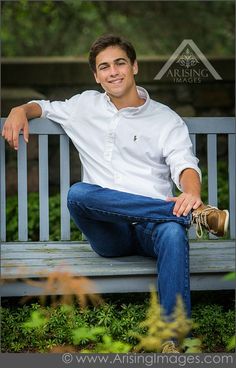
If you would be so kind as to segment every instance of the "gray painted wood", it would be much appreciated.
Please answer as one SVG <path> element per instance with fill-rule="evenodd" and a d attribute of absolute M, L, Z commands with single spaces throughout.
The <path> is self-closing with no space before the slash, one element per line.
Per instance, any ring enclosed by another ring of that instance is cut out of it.
<path fill-rule="evenodd" d="M 49 199 L 48 176 L 48 135 L 39 135 L 39 198 L 40 220 L 40 241 L 44 241 L 49 239 Z"/>
<path fill-rule="evenodd" d="M 41 282 L 43 278 L 47 277 L 52 271 L 70 271 L 75 277 L 82 276 L 90 277 L 94 284 L 94 288 L 90 291 L 99 293 L 118 292 L 139 292 L 150 291 L 150 283 L 155 283 L 156 277 L 156 260 L 148 257 L 134 256 L 128 257 L 104 258 L 97 255 L 91 248 L 87 242 L 72 242 L 15 242 L 2 244 L 2 278 L 9 281 L 1 286 L 1 295 L 10 296 L 53 294 L 52 293 L 36 287 L 29 284 L 27 280 L 31 278 L 37 282 Z M 222 277 L 234 268 L 235 249 L 233 241 L 218 241 L 196 242 L 190 242 L 190 256 L 191 290 L 205 290 L 234 289 L 234 282 L 226 282 Z"/>
<path fill-rule="evenodd" d="M 218 202 L 217 197 L 217 180 L 218 182 L 217 173 L 217 138 L 216 134 L 208 134 L 207 137 L 207 155 L 208 177 L 208 203 L 213 206 L 217 206 Z M 213 236 L 215 235 L 209 234 L 209 238 L 211 239 L 215 239 L 217 237 Z"/>
<path fill-rule="evenodd" d="M 67 206 L 67 195 L 70 185 L 70 169 L 69 146 L 69 139 L 66 135 L 61 135 L 60 138 L 60 185 L 61 207 L 61 238 L 62 240 L 66 240 L 70 239 L 70 215 Z"/>
<path fill-rule="evenodd" d="M 193 147 L 192 148 L 194 155 L 196 155 L 196 134 L 192 134 L 191 132 L 190 137 Z"/>
<path fill-rule="evenodd" d="M 112 293 L 145 292 L 149 292 L 152 285 L 155 285 L 156 277 L 153 275 L 131 275 L 129 276 L 121 276 L 118 278 L 111 276 L 90 278 L 92 284 L 89 290 L 88 289 L 84 290 L 84 293 Z M 12 280 L 12 282 L 1 285 L 1 295 L 6 297 L 13 296 L 22 296 L 47 295 L 60 295 L 62 294 L 61 290 L 48 291 L 38 285 L 33 285 L 20 280 Z M 190 281 L 191 290 L 229 290 L 234 289 L 234 281 L 226 281 L 222 278 L 224 274 L 214 274 L 204 275 L 192 274 Z"/>
<path fill-rule="evenodd" d="M 229 162 L 229 202 L 230 222 L 230 234 L 231 238 L 235 238 L 235 226 L 236 222 L 235 213 L 236 213 L 235 202 L 236 201 L 235 194 L 236 187 L 235 186 L 235 161 L 236 151 L 235 146 L 236 148 L 235 139 L 235 135 L 233 134 L 229 134 L 228 139 Z"/>
<path fill-rule="evenodd" d="M 235 119 L 230 117 L 190 117 L 188 118 L 183 118 L 187 125 L 190 133 L 199 134 L 206 134 L 210 133 L 221 134 L 228 134 L 230 133 L 235 134 Z M 48 119 L 42 118 L 38 118 L 36 119 L 32 119 L 30 123 L 30 134 L 48 134 L 46 135 L 55 134 L 65 134 L 64 130 L 62 129 L 60 125 Z M 1 129 L 4 123 L 5 118 L 1 118 Z"/>
<path fill-rule="evenodd" d="M 216 134 L 209 134 L 207 137 L 207 152 L 208 172 L 208 203 L 209 203 L 214 206 L 217 206 L 217 145 Z"/>
<path fill-rule="evenodd" d="M 28 238 L 28 219 L 27 196 L 27 147 L 22 135 L 20 135 L 19 140 L 19 145 L 17 157 L 18 175 L 18 236 L 20 241 L 26 241 Z"/>
<path fill-rule="evenodd" d="M 230 117 L 196 117 L 192 117 L 190 118 L 183 118 L 187 125 L 189 130 L 189 133 L 202 134 L 210 134 L 208 133 L 217 134 L 225 134 L 234 133 L 235 135 L 235 119 Z"/>
<path fill-rule="evenodd" d="M 156 267 L 156 260 L 149 257 L 136 256 L 107 258 L 98 256 L 91 248 L 89 244 L 85 242 L 65 243 L 55 242 L 46 244 L 42 243 L 21 244 L 7 243 L 2 245 L 2 277 L 10 277 L 18 275 L 22 277 L 33 277 L 42 272 L 47 274 L 54 269 L 62 270 L 64 268 L 68 270 L 72 269 L 72 272 L 77 275 L 91 276 L 116 275 L 142 274 L 155 273 Z M 230 241 L 217 241 L 215 242 L 195 242 L 190 244 L 190 271 L 193 273 L 228 272 L 234 270 L 234 263 L 235 253 L 234 242 Z"/>
<path fill-rule="evenodd" d="M 5 141 L 1 136 L 0 139 L 0 240 L 5 242 L 6 238 L 6 179 L 5 158 Z"/>

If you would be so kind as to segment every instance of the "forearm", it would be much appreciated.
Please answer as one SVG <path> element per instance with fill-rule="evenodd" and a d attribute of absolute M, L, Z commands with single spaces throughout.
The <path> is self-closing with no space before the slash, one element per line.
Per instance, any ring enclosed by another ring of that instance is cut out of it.
<path fill-rule="evenodd" d="M 11 110 L 10 115 L 21 115 L 23 112 L 28 120 L 40 117 L 42 114 L 42 110 L 39 104 L 33 102 L 31 103 L 25 104 L 15 107 Z"/>
<path fill-rule="evenodd" d="M 25 104 L 17 107 L 14 107 L 11 111 L 4 124 L 2 132 L 2 136 L 6 139 L 11 147 L 18 150 L 19 134 L 22 129 L 25 141 L 28 142 L 29 131 L 28 122 L 29 119 L 40 117 L 42 113 L 41 107 L 36 103 Z"/>
<path fill-rule="evenodd" d="M 183 170 L 180 176 L 180 182 L 182 190 L 185 193 L 191 194 L 195 196 L 201 196 L 201 184 L 200 180 L 199 175 L 194 169 L 188 168 L 184 170 Z"/>
<path fill-rule="evenodd" d="M 175 205 L 173 209 L 173 214 L 179 217 L 182 215 L 186 216 L 191 210 L 199 207 L 202 203 L 201 198 L 201 184 L 199 176 L 197 172 L 194 169 L 188 168 L 183 170 L 180 176 L 180 184 L 183 191 L 181 195 L 177 197 L 168 197 L 167 200 L 170 201 L 175 202 Z"/>

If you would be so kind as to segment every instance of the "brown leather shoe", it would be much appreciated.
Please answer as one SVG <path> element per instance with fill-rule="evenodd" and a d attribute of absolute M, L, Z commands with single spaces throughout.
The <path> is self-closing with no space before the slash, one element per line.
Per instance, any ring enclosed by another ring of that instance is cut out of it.
<path fill-rule="evenodd" d="M 202 238 L 203 232 L 202 225 L 206 229 L 211 233 L 219 237 L 221 237 L 225 235 L 227 231 L 229 222 L 229 214 L 228 210 L 220 210 L 216 207 L 211 206 L 203 204 L 195 210 L 192 211 L 192 223 L 196 225 L 196 233 L 198 238 Z"/>
<path fill-rule="evenodd" d="M 172 341 L 169 341 L 165 342 L 162 346 L 162 353 L 171 353 L 175 354 L 178 353 L 179 355 L 180 351 L 177 348 L 174 342 Z"/>

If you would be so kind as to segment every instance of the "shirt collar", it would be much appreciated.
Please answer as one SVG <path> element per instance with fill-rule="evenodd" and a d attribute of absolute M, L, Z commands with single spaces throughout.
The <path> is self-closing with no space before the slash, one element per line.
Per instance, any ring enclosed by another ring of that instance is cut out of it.
<path fill-rule="evenodd" d="M 139 113 L 147 108 L 149 104 L 150 100 L 149 94 L 148 93 L 143 87 L 137 86 L 137 90 L 139 97 L 145 99 L 145 103 L 143 105 L 136 107 L 128 107 L 117 110 L 116 106 L 113 104 L 110 98 L 106 92 L 104 93 L 104 97 L 109 108 L 113 107 L 112 108 L 113 111 L 119 111 L 125 114 L 134 115 Z"/>

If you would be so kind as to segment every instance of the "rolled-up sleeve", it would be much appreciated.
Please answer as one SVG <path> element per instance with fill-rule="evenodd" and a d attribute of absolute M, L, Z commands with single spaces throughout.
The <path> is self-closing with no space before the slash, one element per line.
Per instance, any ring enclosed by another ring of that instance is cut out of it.
<path fill-rule="evenodd" d="M 37 103 L 41 108 L 42 112 L 41 117 L 50 119 L 57 123 L 61 124 L 62 126 L 66 126 L 68 120 L 70 115 L 73 111 L 77 103 L 80 96 L 80 94 L 78 94 L 64 101 L 52 101 L 52 102 L 48 100 L 34 100 L 27 102 L 30 103 Z"/>
<path fill-rule="evenodd" d="M 187 127 L 183 120 L 179 117 L 178 119 L 175 119 L 175 123 L 170 125 L 169 129 L 166 130 L 167 134 L 165 134 L 163 145 L 163 155 L 165 159 L 167 165 L 169 166 L 172 180 L 176 185 L 178 189 L 182 191 L 180 180 L 180 175 L 184 169 L 191 168 L 195 170 L 198 174 L 201 182 L 202 178 L 201 171 L 198 166 L 199 161 L 193 153 L 192 149 L 192 145 Z"/>

